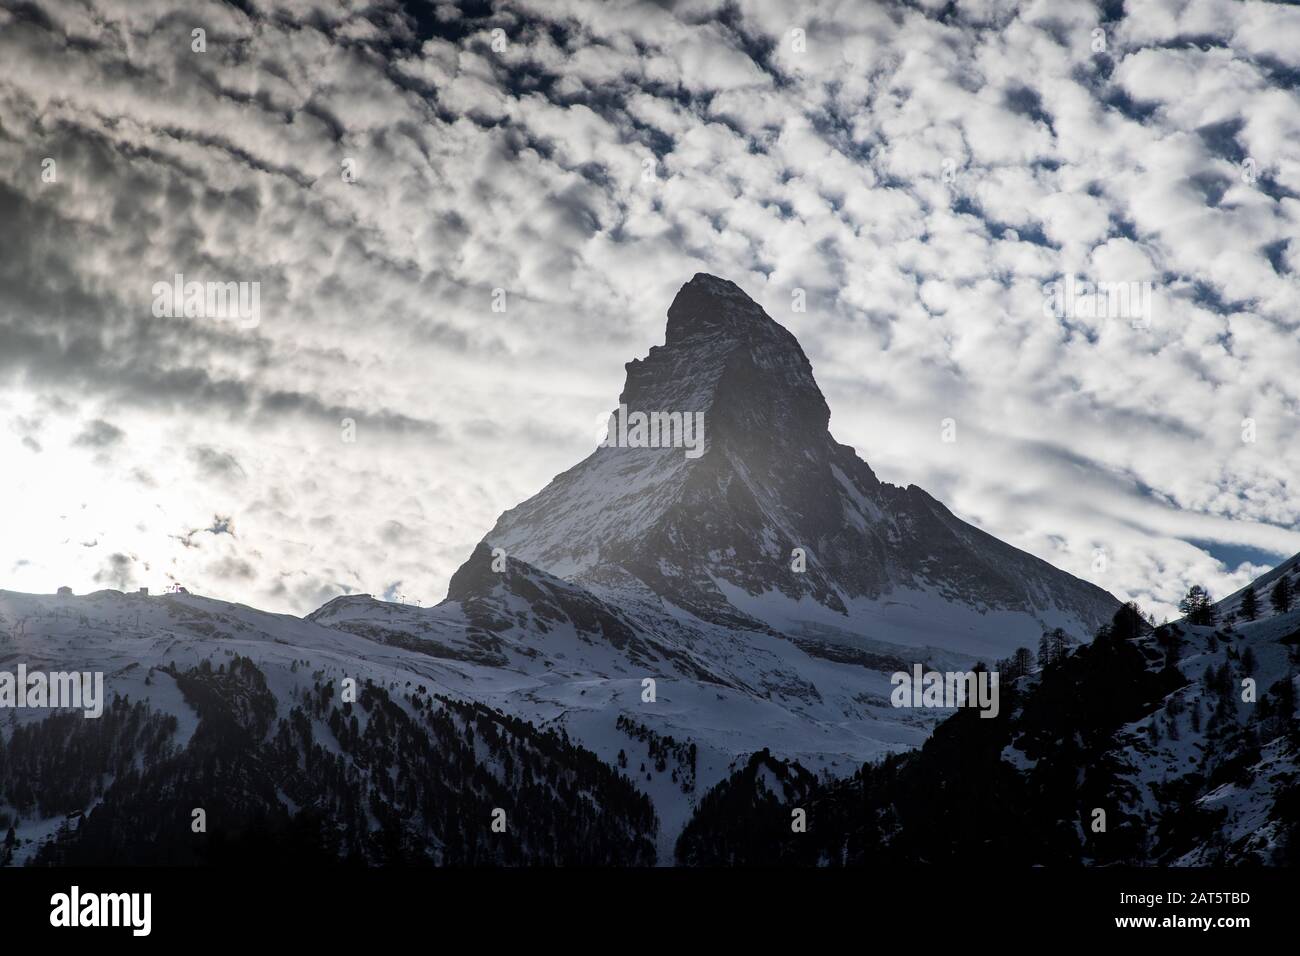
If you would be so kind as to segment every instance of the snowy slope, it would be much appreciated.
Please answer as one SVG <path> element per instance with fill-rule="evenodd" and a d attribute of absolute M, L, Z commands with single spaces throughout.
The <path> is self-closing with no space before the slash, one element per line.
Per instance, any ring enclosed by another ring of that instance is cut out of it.
<path fill-rule="evenodd" d="M 867 758 L 919 745 L 939 714 L 898 712 L 888 706 L 888 677 L 878 671 L 812 656 L 773 634 L 693 630 L 673 621 L 649 635 L 581 589 L 512 560 L 507 573 L 471 580 L 464 570 L 452 587 L 457 598 L 432 609 L 393 605 L 360 596 L 337 599 L 304 621 L 193 595 L 142 597 L 108 590 L 74 598 L 0 592 L 0 669 L 63 670 L 103 671 L 108 696 L 121 695 L 178 718 L 177 745 L 187 744 L 199 719 L 165 668 L 191 668 L 206 660 L 215 668 L 239 655 L 258 664 L 277 703 L 276 718 L 287 718 L 296 700 L 322 680 L 370 680 L 397 693 L 415 686 L 460 700 L 480 701 L 548 729 L 561 730 L 613 766 L 621 749 L 632 761 L 626 776 L 653 800 L 660 820 L 660 858 L 668 862 L 677 832 L 692 814 L 696 798 L 725 775 L 734 760 L 766 745 L 833 772 L 848 772 Z M 689 794 L 671 779 L 672 767 L 638 772 L 645 747 L 616 726 L 624 714 L 660 735 L 697 744 L 699 762 Z M 0 715 L 0 736 L 19 723 L 46 719 L 49 711 L 9 710 Z M 38 841 L 62 820 L 26 818 L 18 838 Z M 643 700 L 644 679 L 657 682 L 654 703 Z M 702 642 L 721 658 L 699 658 L 692 649 Z"/>
<path fill-rule="evenodd" d="M 1281 575 L 1296 577 L 1300 562 L 1299 554 L 1252 583 L 1260 598 L 1258 620 L 1240 619 L 1240 591 L 1215 605 L 1218 623 L 1210 627 L 1179 621 L 1167 630 L 1177 641 L 1177 669 L 1184 681 L 1140 718 L 1119 728 L 1102 760 L 1112 762 L 1121 782 L 1119 812 L 1137 822 L 1150 839 L 1146 850 L 1151 862 L 1198 866 L 1245 862 L 1278 863 L 1283 829 L 1295 826 L 1300 766 L 1296 714 L 1276 715 L 1276 701 L 1297 694 L 1297 672 L 1300 668 L 1300 606 L 1282 614 L 1271 607 L 1265 595 Z M 1142 641 L 1152 672 L 1164 665 L 1170 644 L 1156 633 Z M 1170 796 L 1176 793 L 1189 795 L 1200 821 L 1188 824 L 1186 807 Z M 1003 758 L 1023 769 L 1027 758 L 1009 746 Z"/>
<path fill-rule="evenodd" d="M 1220 621 L 1246 622 L 1242 607 L 1243 597 L 1248 589 L 1255 591 L 1257 608 L 1257 620 L 1264 620 L 1278 613 L 1272 604 L 1269 596 L 1281 577 L 1290 579 L 1292 592 L 1300 591 L 1300 554 L 1273 568 L 1246 586 L 1215 604 Z"/>
<path fill-rule="evenodd" d="M 327 684 L 335 701 L 345 678 L 386 691 L 395 706 L 415 728 L 441 697 L 453 700 L 524 700 L 532 690 L 546 691 L 549 676 L 528 677 L 512 670 L 459 659 L 438 657 L 439 650 L 383 642 L 285 615 L 275 615 L 190 594 L 149 597 L 109 591 L 74 597 L 20 594 L 0 590 L 0 670 L 13 672 L 20 661 L 30 671 L 102 671 L 107 695 L 145 703 L 152 712 L 176 717 L 176 730 L 170 741 L 177 754 L 193 744 L 200 720 L 192 701 L 178 686 L 178 676 L 200 673 L 223 674 L 237 661 L 248 660 L 258 669 L 263 699 L 270 705 L 266 730 L 254 732 L 241 747 L 263 747 L 279 758 L 273 731 L 281 720 L 310 730 L 308 743 L 316 761 L 343 761 L 352 785 L 393 771 L 341 745 L 337 729 L 321 716 L 303 716 L 304 701 L 319 697 Z M 23 863 L 64 820 L 64 816 L 19 811 L 0 798 L 0 815 L 15 826 L 19 844 L 14 862 Z M 0 712 L 0 744 L 11 742 L 18 728 L 50 722 L 51 710 L 18 708 Z M 276 779 L 301 777 L 306 750 L 274 776 L 256 777 L 230 797 L 235 807 L 254 804 L 256 792 Z M 509 764 L 502 764 L 501 751 L 478 748 L 477 760 L 487 773 L 508 786 Z M 519 708 L 549 722 L 561 713 L 561 702 L 540 697 L 535 705 Z M 546 753 L 553 746 L 515 730 L 516 755 L 532 749 Z M 280 792 L 278 802 L 291 813 L 320 798 L 309 791 L 297 798 Z M 97 722 L 76 717 L 72 731 L 94 734 Z M 372 717 L 369 709 L 351 709 L 363 734 Z M 156 770 L 141 752 L 132 760 L 136 772 Z M 114 786 L 112 776 L 85 784 L 99 793 Z M 97 796 L 76 809 L 89 816 L 101 802 Z M 447 783 L 471 793 L 468 776 Z M 265 755 L 253 759 L 254 770 L 271 762 Z M 225 697 L 225 705 L 240 710 L 237 697 Z M 229 681 L 212 678 L 213 687 L 230 686 Z M 449 710 L 466 728 L 465 717 Z M 38 799 L 46 797 L 38 780 Z"/>
<path fill-rule="evenodd" d="M 1186 645 L 1178 665 L 1189 684 L 1167 697 L 1159 710 L 1125 728 L 1118 743 L 1136 793 L 1130 807 L 1157 825 L 1164 814 L 1178 811 L 1163 804 L 1159 793 L 1180 780 L 1190 780 L 1199 790 L 1196 807 L 1217 819 L 1213 837 L 1169 861 L 1177 865 L 1202 866 L 1253 859 L 1268 864 L 1278 848 L 1279 813 L 1275 812 L 1279 798 L 1300 781 L 1300 752 L 1286 722 L 1261 720 L 1261 705 L 1281 681 L 1296 685 L 1300 653 L 1300 607 L 1280 614 L 1267 604 L 1266 593 L 1281 574 L 1293 576 L 1300 562 L 1299 555 L 1253 582 L 1261 597 L 1259 619 L 1209 627 L 1179 623 Z M 1203 680 L 1208 670 L 1228 670 L 1227 694 L 1216 694 Z M 1240 591 L 1216 605 L 1221 622 L 1240 610 Z M 1220 717 L 1211 717 L 1222 699 L 1228 710 Z M 1199 730 L 1193 726 L 1192 711 L 1203 712 Z M 1253 681 L 1252 694 L 1242 685 L 1246 679 Z"/>
<path fill-rule="evenodd" d="M 482 545 L 453 579 L 447 600 L 433 608 L 394 606 L 365 597 L 340 598 L 315 612 L 309 619 L 386 646 L 404 646 L 416 654 L 495 655 L 494 682 L 460 686 L 457 691 L 548 726 L 562 726 L 570 736 L 612 763 L 631 741 L 615 727 L 621 714 L 665 737 L 695 743 L 700 754 L 696 789 L 687 795 L 660 774 L 631 774 L 634 783 L 652 797 L 661 820 L 661 847 L 670 850 L 698 795 L 726 774 L 734 761 L 764 747 L 835 774 L 848 773 L 865 760 L 920 744 L 942 713 L 933 711 L 901 711 L 890 707 L 888 672 L 908 667 L 917 653 L 881 643 L 835 661 L 764 629 L 738 631 L 689 616 L 632 617 L 581 588 L 509 557 L 502 572 L 493 572 L 491 551 Z M 967 659 L 928 647 L 922 659 L 939 666 L 968 664 Z M 646 679 L 655 681 L 655 701 L 643 699 Z"/>
<path fill-rule="evenodd" d="M 699 805 L 676 847 L 678 861 L 694 865 L 856 865 L 876 868 L 922 864 L 953 866 L 1295 866 L 1300 860 L 1300 711 L 1296 705 L 1300 664 L 1300 608 L 1269 613 L 1253 621 L 1228 621 L 1236 596 L 1218 605 L 1220 623 L 1156 625 L 1131 606 L 1122 607 L 1092 641 L 1060 650 L 1046 644 L 1049 660 L 1001 685 L 1002 710 L 994 720 L 961 710 L 940 724 L 921 748 L 871 764 L 844 778 L 824 780 L 761 753 L 735 768 Z M 772 824 L 804 809 L 811 826 L 801 835 Z M 1259 590 L 1298 567 L 1294 558 L 1255 583 Z M 784 788 L 755 786 L 770 773 L 787 783 Z"/>

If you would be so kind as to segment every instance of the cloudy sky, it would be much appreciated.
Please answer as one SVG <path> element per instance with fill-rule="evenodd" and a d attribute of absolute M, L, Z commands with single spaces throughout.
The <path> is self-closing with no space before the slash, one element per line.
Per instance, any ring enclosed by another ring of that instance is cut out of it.
<path fill-rule="evenodd" d="M 431 603 L 496 517 L 593 450 L 596 423 L 616 402 L 626 362 L 662 341 L 667 304 L 697 270 L 732 278 L 801 339 L 832 409 L 832 430 L 889 482 L 922 486 L 984 529 L 1163 615 L 1194 580 L 1222 595 L 1300 545 L 1295 475 L 1300 471 L 1300 7 L 1230 0 L 1071 2 L 604 2 L 557 0 L 464 4 L 387 0 L 0 0 L 0 588 L 28 591 L 183 584 L 202 593 L 298 614 L 355 590 Z M 260 283 L 258 323 L 154 315 L 154 284 L 185 280 Z M 1147 321 L 1092 317 L 1081 303 L 1053 315 L 1043 286 L 1068 275 L 1095 282 L 1150 283 Z"/>

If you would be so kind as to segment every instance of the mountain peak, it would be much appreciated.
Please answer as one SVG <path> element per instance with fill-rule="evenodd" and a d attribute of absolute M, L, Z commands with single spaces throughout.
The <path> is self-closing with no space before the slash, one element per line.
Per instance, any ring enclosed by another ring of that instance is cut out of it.
<path fill-rule="evenodd" d="M 653 346 L 646 358 L 633 360 L 626 365 L 628 376 L 619 402 L 636 409 L 706 412 L 714 417 L 714 426 L 724 426 L 728 417 L 746 418 L 763 406 L 779 407 L 804 419 L 799 427 L 824 432 L 830 413 L 812 375 L 812 367 L 794 335 L 773 319 L 735 283 L 706 273 L 698 273 L 681 287 L 668 311 L 664 346 Z"/>
<path fill-rule="evenodd" d="M 691 456 L 674 442 L 603 443 L 589 458 L 560 475 L 538 494 L 502 515 L 485 540 L 529 565 L 581 587 L 615 607 L 656 607 L 648 619 L 660 620 L 663 606 L 725 628 L 776 628 L 804 639 L 813 632 L 910 645 L 949 644 L 975 654 L 1004 653 L 1036 641 L 1044 628 L 1059 626 L 1084 639 L 1114 612 L 1115 598 L 964 523 L 921 489 L 883 485 L 853 449 L 835 442 L 829 431 L 830 411 L 798 340 L 732 282 L 702 272 L 683 285 L 669 309 L 665 344 L 628 363 L 619 412 L 668 415 L 700 422 L 702 453 Z"/>
<path fill-rule="evenodd" d="M 697 273 L 681 287 L 669 309 L 665 344 L 671 346 L 693 338 L 724 332 L 736 337 L 745 337 L 766 332 L 770 334 L 777 330 L 789 334 L 775 322 L 734 282 L 706 273 Z"/>

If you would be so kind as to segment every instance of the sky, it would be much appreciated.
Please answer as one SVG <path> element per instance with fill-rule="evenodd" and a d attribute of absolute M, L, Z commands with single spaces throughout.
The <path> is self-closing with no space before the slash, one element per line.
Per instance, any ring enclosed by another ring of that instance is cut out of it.
<path fill-rule="evenodd" d="M 660 2 L 545 0 L 474 4 L 344 0 L 0 0 L 0 589 L 37 592 L 171 586 L 298 615 L 346 592 L 431 604 L 498 516 L 590 453 L 630 362 L 661 341 L 674 292 L 701 270 L 733 280 L 799 338 L 832 410 L 831 429 L 891 484 L 918 484 L 978 527 L 1165 617 L 1192 582 L 1223 596 L 1300 547 L 1295 475 L 1300 471 L 1300 7 L 1258 2 Z M 246 283 L 248 309 L 238 315 L 160 306 L 178 273 L 185 283 Z M 1101 315 L 1083 282 L 1135 291 L 1125 305 Z"/>

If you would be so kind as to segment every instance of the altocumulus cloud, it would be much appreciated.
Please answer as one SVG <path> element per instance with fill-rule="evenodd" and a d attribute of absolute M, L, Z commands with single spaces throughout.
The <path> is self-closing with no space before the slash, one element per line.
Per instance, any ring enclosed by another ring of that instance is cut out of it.
<path fill-rule="evenodd" d="M 731 277 L 801 338 L 827 394 L 837 437 L 856 446 L 885 480 L 922 485 L 987 530 L 1162 614 L 1193 580 L 1223 594 L 1274 557 L 1300 550 L 1295 493 L 1300 296 L 1300 8 L 1255 2 L 696 3 L 681 5 L 556 0 L 470 4 L 249 0 L 243 3 L 0 2 L 0 434 L 0 492 L 16 513 L 0 549 L 12 587 L 40 590 L 151 576 L 271 608 L 304 611 L 342 591 L 401 589 L 428 604 L 496 516 L 591 450 L 590 422 L 613 405 L 625 362 L 658 342 L 674 290 L 697 270 Z M 207 314 L 155 318 L 149 290 L 176 277 L 206 284 L 259 283 L 261 320 L 251 329 Z M 1143 325 L 1046 310 L 1044 286 L 1069 275 L 1095 282 L 1150 283 L 1153 307 Z M 210 527 L 213 514 L 238 516 L 240 533 L 185 537 L 177 529 Z M 76 543 L 93 538 L 112 552 L 107 566 Z M 957 442 L 940 441 L 942 420 L 955 420 Z"/>

